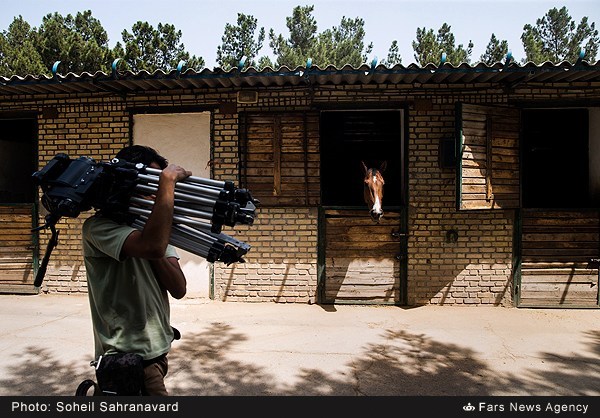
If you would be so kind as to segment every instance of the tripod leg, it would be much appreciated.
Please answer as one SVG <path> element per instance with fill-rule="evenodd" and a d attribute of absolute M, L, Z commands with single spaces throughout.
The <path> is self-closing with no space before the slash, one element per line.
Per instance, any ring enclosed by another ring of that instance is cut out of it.
<path fill-rule="evenodd" d="M 47 246 L 45 254 L 40 266 L 39 266 L 34 283 L 34 287 L 40 287 L 43 281 L 46 271 L 50 256 L 54 248 L 58 243 L 58 238 L 59 232 L 54 225 L 50 225 L 50 227 L 52 234 Z"/>

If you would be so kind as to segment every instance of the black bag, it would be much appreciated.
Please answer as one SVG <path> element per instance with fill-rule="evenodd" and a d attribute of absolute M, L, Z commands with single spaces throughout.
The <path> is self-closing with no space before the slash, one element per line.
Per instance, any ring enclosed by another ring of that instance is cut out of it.
<path fill-rule="evenodd" d="M 96 376 L 98 385 L 103 395 L 114 396 L 136 396 L 141 395 L 144 379 L 144 368 L 142 356 L 132 353 L 119 353 L 101 356 L 96 367 Z"/>
<path fill-rule="evenodd" d="M 76 390 L 75 396 L 91 396 L 88 393 L 89 389 L 93 387 L 94 389 L 93 396 L 101 396 L 102 394 L 96 382 L 90 379 L 85 379 L 87 380 L 82 381 Z"/>

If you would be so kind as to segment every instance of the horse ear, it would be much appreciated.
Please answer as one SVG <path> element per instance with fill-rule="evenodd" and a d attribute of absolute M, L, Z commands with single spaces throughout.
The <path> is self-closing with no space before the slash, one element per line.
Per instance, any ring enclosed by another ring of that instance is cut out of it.
<path fill-rule="evenodd" d="M 383 161 L 380 167 L 379 171 L 384 172 L 386 170 L 387 166 L 387 160 Z"/>
<path fill-rule="evenodd" d="M 365 161 L 361 161 L 362 169 L 363 169 L 363 173 L 366 175 L 368 171 L 368 169 L 365 163 L 363 162 Z"/>

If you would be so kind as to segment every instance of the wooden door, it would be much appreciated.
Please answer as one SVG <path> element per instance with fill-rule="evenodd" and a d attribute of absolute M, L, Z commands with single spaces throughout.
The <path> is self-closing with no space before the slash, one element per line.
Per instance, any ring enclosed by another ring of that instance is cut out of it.
<path fill-rule="evenodd" d="M 521 243 L 519 272 L 520 283 L 516 286 L 517 306 L 522 307 L 599 307 L 598 298 L 600 247 L 599 235 L 600 227 L 600 212 L 596 210 L 570 210 L 566 211 L 538 210 L 523 210 L 521 218 Z"/>
<path fill-rule="evenodd" d="M 386 211 L 379 223 L 375 223 L 370 217 L 366 208 L 362 209 L 323 209 L 321 222 L 322 248 L 320 287 L 321 302 L 328 304 L 346 303 L 363 304 L 403 304 L 405 292 L 406 236 L 403 226 L 403 212 Z"/>
<path fill-rule="evenodd" d="M 38 293 L 33 285 L 34 279 L 34 253 L 37 248 L 35 240 L 36 236 L 31 232 L 32 226 L 32 205 L 21 204 L 8 206 L 0 206 L 0 293 Z"/>
<path fill-rule="evenodd" d="M 0 114 L 0 293 L 37 293 L 39 289 L 33 286 L 34 274 L 37 270 L 38 242 L 37 232 L 32 233 L 32 228 L 37 217 L 37 187 L 33 184 L 32 175 L 38 169 L 37 152 L 37 123 L 36 114 L 9 114 Z"/>

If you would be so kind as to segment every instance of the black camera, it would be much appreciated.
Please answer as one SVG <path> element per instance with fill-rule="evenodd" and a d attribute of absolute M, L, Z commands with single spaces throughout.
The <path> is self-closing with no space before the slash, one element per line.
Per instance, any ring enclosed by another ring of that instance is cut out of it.
<path fill-rule="evenodd" d="M 33 174 L 34 183 L 40 187 L 43 193 L 41 202 L 56 221 L 62 216 L 77 217 L 83 211 L 90 210 L 93 206 L 89 198 L 95 194 L 90 191 L 95 187 L 98 178 L 102 171 L 91 158 L 83 157 L 73 161 L 65 154 L 58 154 L 41 170 Z"/>

